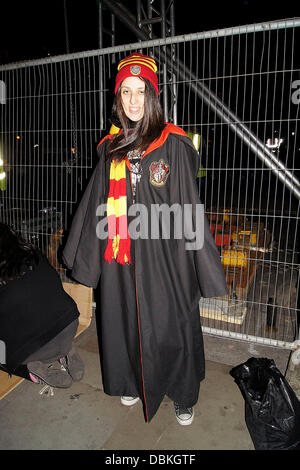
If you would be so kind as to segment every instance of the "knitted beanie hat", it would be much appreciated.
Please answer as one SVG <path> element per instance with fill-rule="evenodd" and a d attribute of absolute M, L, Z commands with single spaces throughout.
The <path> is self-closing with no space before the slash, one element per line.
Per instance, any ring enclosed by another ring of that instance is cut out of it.
<path fill-rule="evenodd" d="M 148 56 L 135 52 L 120 61 L 118 65 L 118 72 L 116 77 L 115 90 L 115 95 L 122 81 L 128 77 L 132 76 L 141 77 L 147 79 L 152 83 L 156 90 L 157 94 L 159 94 L 158 85 L 158 78 L 156 73 L 157 69 L 156 63 L 154 59 Z"/>

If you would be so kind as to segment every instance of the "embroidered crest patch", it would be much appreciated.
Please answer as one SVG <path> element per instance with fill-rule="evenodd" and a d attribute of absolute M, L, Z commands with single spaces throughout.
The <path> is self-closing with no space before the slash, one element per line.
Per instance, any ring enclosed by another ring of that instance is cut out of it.
<path fill-rule="evenodd" d="M 139 75 L 141 71 L 141 67 L 137 65 L 133 65 L 130 67 L 130 71 L 132 75 Z"/>
<path fill-rule="evenodd" d="M 150 183 L 155 186 L 159 187 L 164 186 L 170 173 L 170 168 L 169 164 L 162 159 L 161 159 L 157 162 L 152 162 L 149 167 L 150 175 Z"/>

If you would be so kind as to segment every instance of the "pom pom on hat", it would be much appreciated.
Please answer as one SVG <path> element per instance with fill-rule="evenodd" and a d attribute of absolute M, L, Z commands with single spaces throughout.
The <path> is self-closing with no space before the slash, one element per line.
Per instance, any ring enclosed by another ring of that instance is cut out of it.
<path fill-rule="evenodd" d="M 118 72 L 116 77 L 115 90 L 115 94 L 116 94 L 121 83 L 125 79 L 131 76 L 141 77 L 147 79 L 152 83 L 158 95 L 159 94 L 158 85 L 158 78 L 156 73 L 157 69 L 155 60 L 151 57 L 144 55 L 140 53 L 134 53 L 121 60 L 118 65 Z"/>

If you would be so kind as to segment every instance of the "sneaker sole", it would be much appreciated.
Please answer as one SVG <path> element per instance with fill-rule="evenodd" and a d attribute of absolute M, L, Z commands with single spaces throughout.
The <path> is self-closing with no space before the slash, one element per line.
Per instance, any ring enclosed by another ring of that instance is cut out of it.
<path fill-rule="evenodd" d="M 121 404 L 123 404 L 125 406 L 132 406 L 138 402 L 139 401 L 139 397 L 137 397 L 132 400 L 124 400 L 121 396 Z"/>
<path fill-rule="evenodd" d="M 41 385 L 47 385 L 54 388 L 61 388 L 65 389 L 66 388 L 70 388 L 72 384 L 72 381 L 70 385 L 54 385 L 52 382 L 52 384 L 47 381 L 46 380 L 35 373 L 31 372 L 29 372 L 29 376 L 30 376 L 32 382 Z M 32 379 L 34 378 L 35 380 Z"/>
<path fill-rule="evenodd" d="M 194 420 L 194 412 L 193 415 L 192 414 L 191 418 L 184 420 L 182 420 L 175 415 L 175 416 L 177 420 L 180 425 L 185 426 L 192 424 L 192 423 Z"/>

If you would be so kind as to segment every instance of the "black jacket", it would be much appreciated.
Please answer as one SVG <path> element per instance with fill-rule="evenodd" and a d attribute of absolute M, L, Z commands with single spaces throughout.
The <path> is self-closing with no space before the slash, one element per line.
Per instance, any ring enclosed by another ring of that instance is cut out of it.
<path fill-rule="evenodd" d="M 79 316 L 77 306 L 73 299 L 64 291 L 60 278 L 56 271 L 49 263 L 44 255 L 40 255 L 38 264 L 33 271 L 29 270 L 20 278 L 12 281 L 0 288 L 0 339 L 6 344 L 6 369 L 12 372 L 30 355 L 35 352 L 52 339 Z"/>
<path fill-rule="evenodd" d="M 132 241 L 132 252 L 133 264 L 123 266 L 114 262 L 110 264 L 104 261 L 103 256 L 107 241 L 98 239 L 96 233 L 97 224 L 104 218 L 96 215 L 97 206 L 107 201 L 109 165 L 105 160 L 105 139 L 98 148 L 99 162 L 93 174 L 74 218 L 67 244 L 64 251 L 64 260 L 77 281 L 92 287 L 100 286 L 101 326 L 100 345 L 104 391 L 111 395 L 140 396 L 143 402 L 146 420 L 151 421 L 165 394 L 177 402 L 190 406 L 197 402 L 200 382 L 204 377 L 205 366 L 202 333 L 200 324 L 199 303 L 200 296 L 210 297 L 227 295 L 225 278 L 219 255 L 206 218 L 204 218 L 204 244 L 201 250 L 186 250 L 186 240 L 172 237 L 174 219 L 171 223 L 171 239 L 138 238 Z M 160 138 L 151 145 L 142 158 L 142 177 L 137 186 L 136 203 L 144 205 L 150 213 L 152 204 L 181 205 L 192 204 L 194 223 L 196 204 L 200 204 L 196 183 L 199 160 L 191 141 L 180 129 L 173 125 L 167 125 Z M 169 171 L 164 175 L 163 184 L 157 185 L 156 176 L 159 162 Z M 131 194 L 130 174 L 127 169 L 127 190 L 128 208 L 131 204 Z"/>

